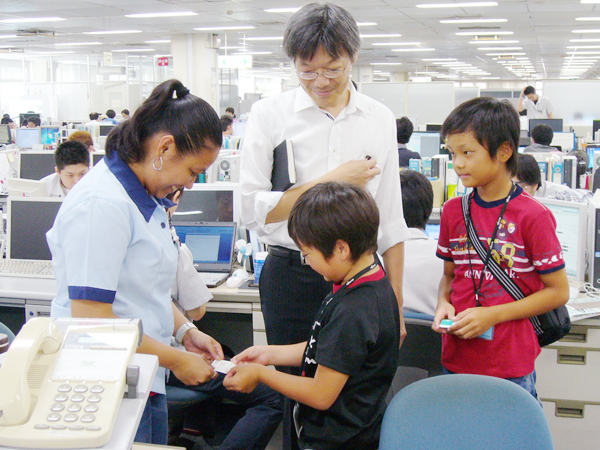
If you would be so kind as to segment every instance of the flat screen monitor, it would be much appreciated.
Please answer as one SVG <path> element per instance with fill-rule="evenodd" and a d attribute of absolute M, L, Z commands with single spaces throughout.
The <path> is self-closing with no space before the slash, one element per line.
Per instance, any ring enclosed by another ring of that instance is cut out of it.
<path fill-rule="evenodd" d="M 563 119 L 551 119 L 529 119 L 529 134 L 536 125 L 541 124 L 545 124 L 551 127 L 554 132 L 563 132 Z"/>
<path fill-rule="evenodd" d="M 62 198 L 24 198 L 14 199 L 8 198 L 7 228 L 7 254 L 10 259 L 20 259 L 50 261 L 52 257 L 46 239 L 46 232 L 51 229 L 58 211 L 62 203 Z"/>
<path fill-rule="evenodd" d="M 176 211 L 173 216 L 173 221 L 182 222 L 239 222 L 240 202 L 239 183 L 216 182 L 214 183 L 197 183 L 193 185 L 192 189 L 185 189 L 179 203 Z"/>
<path fill-rule="evenodd" d="M 33 180 L 40 180 L 50 174 L 55 172 L 55 165 L 54 152 L 50 151 L 25 151 L 20 153 L 20 178 L 23 178 Z"/>
<path fill-rule="evenodd" d="M 99 136 L 108 136 L 108 135 L 112 129 L 116 126 L 112 124 L 100 124 L 99 127 Z"/>
<path fill-rule="evenodd" d="M 17 128 L 16 131 L 16 145 L 20 148 L 32 148 L 37 145 L 41 145 L 41 134 L 39 128 Z"/>
<path fill-rule="evenodd" d="M 442 126 L 441 124 L 426 124 L 426 131 L 431 132 L 441 132 Z"/>
<path fill-rule="evenodd" d="M 555 147 L 559 147 L 563 152 L 567 152 L 571 151 L 576 148 L 575 139 L 575 132 L 554 132 L 553 139 L 550 146 Z"/>
<path fill-rule="evenodd" d="M 19 119 L 20 121 L 19 126 L 23 126 L 24 121 L 32 118 L 36 118 L 40 120 L 40 124 L 41 122 L 41 117 L 39 113 L 20 113 L 19 115 Z"/>
<path fill-rule="evenodd" d="M 586 146 L 586 151 L 588 155 L 588 169 L 592 170 L 594 166 L 594 153 L 596 152 L 600 152 L 600 145 L 590 145 L 588 144 L 587 148 Z"/>
<path fill-rule="evenodd" d="M 600 131 L 600 120 L 593 120 L 592 134 L 592 138 L 596 141 L 596 133 L 599 129 Z"/>
<path fill-rule="evenodd" d="M 584 282 L 586 270 L 587 231 L 588 211 L 588 204 L 575 202 L 541 198 L 535 198 L 552 211 L 557 223 L 557 236 L 561 245 L 566 268 L 567 276 L 577 281 Z"/>
<path fill-rule="evenodd" d="M 43 181 L 26 179 L 16 178 L 10 178 L 8 181 L 8 194 L 10 198 L 25 197 L 46 197 L 48 196 L 46 183 Z"/>
<path fill-rule="evenodd" d="M 7 124 L 0 124 L 0 145 L 7 145 L 12 143 L 12 139 L 10 126 Z"/>
<path fill-rule="evenodd" d="M 441 134 L 438 132 L 414 132 L 411 136 L 410 140 L 407 144 L 408 148 L 419 153 L 422 158 L 432 157 L 440 153 L 441 141 Z"/>
<path fill-rule="evenodd" d="M 95 152 L 91 154 L 92 158 L 92 165 L 95 166 L 98 162 L 104 158 L 105 154 L 104 152 Z"/>
<path fill-rule="evenodd" d="M 41 143 L 44 145 L 55 145 L 58 143 L 60 135 L 60 126 L 40 126 L 41 138 Z"/>

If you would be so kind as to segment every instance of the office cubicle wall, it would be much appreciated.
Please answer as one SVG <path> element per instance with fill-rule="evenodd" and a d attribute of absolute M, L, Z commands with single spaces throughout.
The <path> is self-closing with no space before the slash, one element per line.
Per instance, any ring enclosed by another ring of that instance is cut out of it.
<path fill-rule="evenodd" d="M 403 83 L 360 83 L 359 90 L 364 94 L 374 99 L 387 106 L 393 113 L 396 118 L 399 118 L 408 115 L 414 116 L 415 114 L 406 111 L 406 93 L 407 83 L 401 82 Z M 423 123 L 418 117 L 419 123 Z"/>
<path fill-rule="evenodd" d="M 600 80 L 583 80 L 579 81 L 559 80 L 543 81 L 543 88 L 541 93 L 549 98 L 554 108 L 553 117 L 563 119 L 564 128 L 571 126 L 583 126 L 588 127 L 591 135 L 593 119 L 600 119 L 600 104 L 597 100 L 600 96 Z"/>

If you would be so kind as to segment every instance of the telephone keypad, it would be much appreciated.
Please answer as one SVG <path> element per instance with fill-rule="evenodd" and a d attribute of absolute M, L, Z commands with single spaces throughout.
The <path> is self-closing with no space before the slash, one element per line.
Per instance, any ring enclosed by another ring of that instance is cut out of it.
<path fill-rule="evenodd" d="M 100 431 L 102 427 L 94 425 L 91 425 L 86 427 L 86 430 L 91 431 Z"/>
<path fill-rule="evenodd" d="M 90 395 L 88 398 L 88 402 L 91 403 L 98 403 L 100 402 L 102 398 L 100 395 L 97 395 L 93 394 L 95 395 Z"/>
<path fill-rule="evenodd" d="M 98 403 L 102 400 L 101 394 L 106 389 L 101 385 L 94 385 L 90 387 L 83 384 L 72 385 L 67 383 L 59 385 L 56 389 L 58 391 L 54 398 L 55 403 L 51 405 L 50 412 L 45 419 L 52 424 L 42 423 L 34 425 L 34 429 L 45 430 L 49 429 L 58 430 L 63 430 L 67 429 L 77 431 L 85 430 L 92 431 L 100 431 L 103 427 L 96 425 L 83 426 L 74 422 L 80 422 L 86 424 L 90 424 L 96 420 L 96 414 L 99 409 Z M 69 412 L 63 416 L 58 413 L 65 410 Z M 83 410 L 85 414 L 81 415 L 75 414 Z M 56 423 L 62 420 L 68 424 L 60 423 Z M 86 397 L 88 390 L 90 395 Z M 71 391 L 73 395 L 68 395 Z M 66 402 L 70 402 L 67 407 Z M 86 405 L 82 405 L 85 401 Z"/>
<path fill-rule="evenodd" d="M 71 401 L 73 402 L 77 402 L 77 403 L 81 402 L 85 400 L 85 396 L 82 394 L 75 394 L 71 397 Z"/>
<path fill-rule="evenodd" d="M 49 429 L 51 427 L 47 424 L 43 423 L 39 423 L 34 425 L 34 429 L 38 429 L 43 430 Z"/>
<path fill-rule="evenodd" d="M 92 413 L 97 412 L 99 408 L 97 405 L 93 404 L 89 404 L 84 407 L 84 411 L 88 413 Z"/>
<path fill-rule="evenodd" d="M 94 421 L 95 420 L 95 416 L 92 414 L 85 414 L 81 417 L 81 421 L 85 423 L 90 423 Z"/>
<path fill-rule="evenodd" d="M 67 384 L 63 384 L 59 386 L 58 386 L 57 390 L 60 392 L 70 392 L 71 388 L 71 386 Z"/>
<path fill-rule="evenodd" d="M 61 419 L 62 416 L 60 414 L 56 413 L 52 413 L 47 416 L 47 420 L 50 422 L 56 422 Z"/>
<path fill-rule="evenodd" d="M 54 400 L 56 402 L 64 402 L 68 400 L 69 399 L 68 395 L 64 394 L 65 393 L 62 393 L 55 395 Z"/>
<path fill-rule="evenodd" d="M 64 416 L 64 421 L 67 422 L 73 422 L 77 421 L 79 417 L 75 414 L 71 413 Z"/>
<path fill-rule="evenodd" d="M 63 430 L 67 428 L 67 426 L 62 424 L 56 424 L 51 426 L 51 428 L 54 430 Z"/>
<path fill-rule="evenodd" d="M 87 386 L 83 385 L 78 385 L 74 387 L 74 392 L 79 393 L 83 393 L 87 392 L 88 388 Z"/>
<path fill-rule="evenodd" d="M 64 410 L 64 405 L 59 403 L 54 403 L 51 407 L 51 411 L 55 412 L 59 412 L 63 410 Z"/>
<path fill-rule="evenodd" d="M 69 428 L 69 430 L 80 431 L 84 429 L 85 428 L 81 425 L 71 425 L 67 428 Z"/>
<path fill-rule="evenodd" d="M 78 412 L 81 410 L 81 406 L 77 404 L 70 404 L 67 408 L 68 411 L 71 412 Z"/>
<path fill-rule="evenodd" d="M 90 392 L 97 394 L 104 392 L 104 387 L 100 385 L 95 385 L 91 387 Z"/>

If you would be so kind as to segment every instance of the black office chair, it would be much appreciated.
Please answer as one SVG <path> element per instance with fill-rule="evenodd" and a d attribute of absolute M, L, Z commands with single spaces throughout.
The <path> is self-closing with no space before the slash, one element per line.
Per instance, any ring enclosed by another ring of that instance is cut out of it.
<path fill-rule="evenodd" d="M 396 393 L 413 382 L 426 378 L 443 374 L 443 368 L 441 364 L 441 352 L 442 338 L 440 334 L 432 330 L 433 316 L 420 313 L 404 312 L 404 317 L 407 335 L 399 352 L 400 359 L 399 365 L 387 396 L 386 400 L 388 404 Z"/>

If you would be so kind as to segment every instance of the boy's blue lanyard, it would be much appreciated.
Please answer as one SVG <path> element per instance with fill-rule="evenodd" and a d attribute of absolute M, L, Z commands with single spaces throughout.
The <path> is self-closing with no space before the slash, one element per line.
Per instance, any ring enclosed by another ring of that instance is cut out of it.
<path fill-rule="evenodd" d="M 471 258 L 471 252 L 470 250 L 473 246 L 470 240 L 468 229 L 473 226 L 473 221 L 472 223 L 470 204 L 474 197 L 475 191 L 471 192 L 468 206 L 468 212 L 467 216 L 469 223 L 466 224 L 467 230 L 467 251 L 469 262 L 469 266 L 471 273 L 471 277 L 475 293 L 475 301 L 477 307 L 481 306 L 479 299 L 481 295 L 481 290 L 487 267 L 488 267 L 491 255 L 503 216 L 514 192 L 517 189 L 513 183 L 510 192 L 506 198 L 496 223 L 486 255 L 485 259 L 483 262 L 483 268 L 479 282 L 479 286 L 476 285 L 474 273 Z M 472 230 L 476 233 L 474 226 Z"/>

